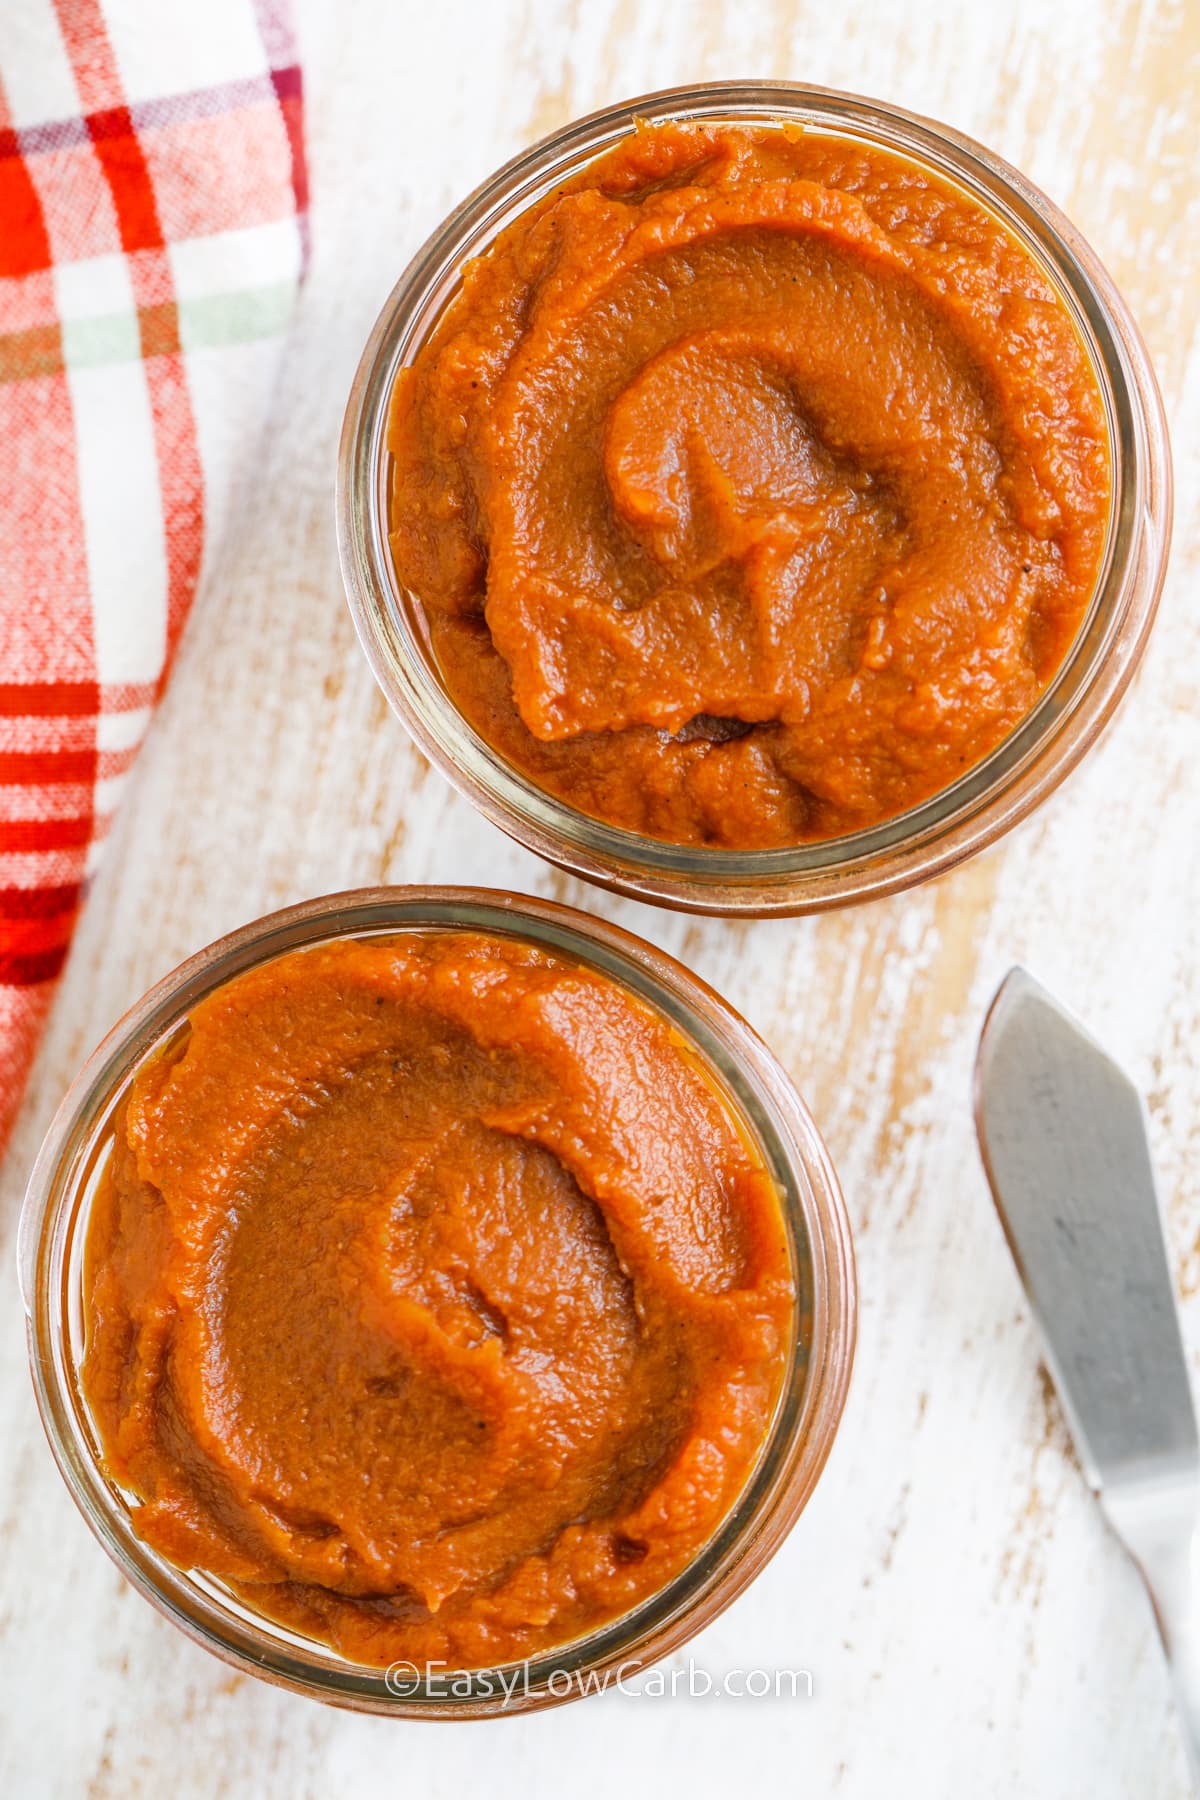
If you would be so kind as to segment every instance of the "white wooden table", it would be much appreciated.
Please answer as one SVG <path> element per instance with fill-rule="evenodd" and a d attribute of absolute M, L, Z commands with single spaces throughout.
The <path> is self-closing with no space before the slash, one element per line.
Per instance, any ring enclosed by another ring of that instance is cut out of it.
<path fill-rule="evenodd" d="M 811 1700 L 604 1698 L 500 1725 L 421 1726 L 347 1716 L 235 1676 L 186 1641 L 125 1586 L 75 1514 L 43 1442 L 26 1377 L 23 1323 L 10 1277 L 0 1340 L 0 1792 L 14 1796 L 448 1796 L 485 1784 L 491 1798 L 666 1792 L 1115 1800 L 1186 1792 L 1162 1662 L 1140 1586 L 1083 1488 L 979 1170 L 967 1102 L 973 1045 L 987 998 L 1011 961 L 1025 960 L 1116 1048 L 1149 1093 L 1190 1344 L 1200 1349 L 1200 703 L 1200 610 L 1194 597 L 1198 432 L 1196 111 L 1200 15 L 1190 0 L 908 0 L 525 0 L 304 0 L 300 18 L 308 86 L 316 252 L 262 458 L 248 462 L 235 531 L 208 574 L 166 705 L 146 750 L 88 907 L 2 1182 L 0 1229 L 11 1247 L 24 1172 L 67 1076 L 125 1005 L 184 955 L 235 924 L 296 898 L 369 881 L 476 881 L 554 894 L 616 918 L 679 955 L 729 996 L 770 1041 L 811 1102 L 838 1162 L 856 1229 L 863 1305 L 858 1362 L 845 1424 L 818 1494 L 775 1564 L 693 1650 L 710 1670 L 783 1666 L 812 1671 Z M 442 213 L 491 168 L 536 136 L 597 105 L 679 80 L 761 74 L 817 81 L 889 98 L 966 129 L 1027 170 L 1082 225 L 1123 286 L 1150 341 L 1172 416 L 1180 496 L 1173 568 L 1160 625 L 1140 683 L 1101 747 L 1051 804 L 1000 848 L 925 890 L 835 917 L 783 923 L 698 923 L 591 893 L 506 842 L 422 765 L 371 685 L 342 600 L 332 532 L 332 465 L 344 396 L 369 323 L 401 266 Z"/>

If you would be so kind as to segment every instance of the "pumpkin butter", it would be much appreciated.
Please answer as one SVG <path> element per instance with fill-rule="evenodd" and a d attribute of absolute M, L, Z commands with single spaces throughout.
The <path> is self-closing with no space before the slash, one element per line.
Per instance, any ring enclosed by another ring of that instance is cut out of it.
<path fill-rule="evenodd" d="M 469 1668 L 532 1656 L 627 1612 L 689 1565 L 737 1498 L 762 1448 L 792 1347 L 797 1299 L 778 1194 L 720 1094 L 681 1036 L 616 982 L 517 940 L 451 930 L 335 942 L 282 956 L 231 979 L 195 1007 L 182 1041 L 140 1067 L 120 1112 L 87 1239 L 85 1387 L 110 1475 L 134 1494 L 137 1532 L 173 1562 L 221 1577 L 258 1611 L 374 1665 L 401 1659 Z"/>
<path fill-rule="evenodd" d="M 1106 415 L 1095 372 L 1068 312 L 1041 267 L 993 214 L 921 166 L 862 143 L 783 128 L 648 124 L 515 220 L 486 255 L 464 267 L 462 290 L 394 389 L 389 422 L 391 547 L 398 575 L 423 605 L 449 696 L 477 733 L 540 787 L 587 814 L 674 843 L 762 849 L 827 838 L 878 824 L 947 787 L 994 748 L 1030 710 L 1060 665 L 1090 604 L 1103 558 L 1112 493 Z"/>

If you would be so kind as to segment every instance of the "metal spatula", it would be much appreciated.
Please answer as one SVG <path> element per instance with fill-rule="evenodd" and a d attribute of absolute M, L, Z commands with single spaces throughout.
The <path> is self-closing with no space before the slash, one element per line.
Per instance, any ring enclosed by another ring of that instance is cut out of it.
<path fill-rule="evenodd" d="M 975 1109 L 979 1143 L 995 1203 L 1044 1341 L 1046 1356 L 1086 1475 L 1111 1525 L 1134 1559 L 1147 1585 L 1170 1665 L 1194 1778 L 1200 1788 L 1200 1444 L 1179 1328 L 1142 1103 L 1128 1077 L 1049 994 L 1021 969 L 1012 970 L 996 995 L 982 1031 L 976 1067 Z"/>

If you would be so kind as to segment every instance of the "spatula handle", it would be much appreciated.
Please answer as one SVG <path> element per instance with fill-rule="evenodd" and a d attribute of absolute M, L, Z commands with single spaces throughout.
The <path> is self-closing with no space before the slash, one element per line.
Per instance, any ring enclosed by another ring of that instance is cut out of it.
<path fill-rule="evenodd" d="M 1100 1494 L 1103 1509 L 1137 1565 L 1147 1586 L 1169 1665 L 1178 1715 L 1188 1756 L 1194 1792 L 1200 1796 L 1200 1488 L 1195 1471 L 1185 1467 L 1174 1474 L 1132 1484 L 1124 1491 L 1113 1487 Z"/>
<path fill-rule="evenodd" d="M 1180 1550 L 1175 1566 L 1156 1572 L 1154 1578 L 1143 1568 L 1171 1673 L 1176 1707 L 1188 1754 L 1194 1791 L 1200 1796 L 1200 1597 L 1197 1563 L 1198 1547 L 1195 1536 Z"/>

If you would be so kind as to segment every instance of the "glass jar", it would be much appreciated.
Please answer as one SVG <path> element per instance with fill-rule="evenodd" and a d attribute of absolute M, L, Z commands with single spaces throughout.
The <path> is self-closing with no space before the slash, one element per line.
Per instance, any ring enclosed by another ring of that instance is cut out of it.
<path fill-rule="evenodd" d="M 784 1072 L 759 1038 L 722 999 L 672 959 L 624 931 L 564 906 L 507 893 L 439 887 L 364 890 L 314 900 L 254 922 L 193 956 L 132 1008 L 97 1049 L 66 1094 L 33 1168 L 20 1224 L 19 1256 L 36 1398 L 58 1467 L 88 1524 L 128 1579 L 187 1635 L 236 1667 L 285 1687 L 358 1710 L 403 1716 L 463 1718 L 530 1710 L 597 1690 L 586 1683 L 644 1667 L 691 1638 L 737 1596 L 777 1549 L 813 1491 L 841 1418 L 854 1350 L 856 1287 L 849 1226 L 837 1180 L 818 1130 Z M 625 987 L 682 1033 L 754 1143 L 780 1194 L 798 1295 L 789 1365 L 765 1444 L 740 1498 L 694 1564 L 630 1614 L 573 1643 L 502 1672 L 478 1671 L 450 1687 L 445 1673 L 360 1665 L 257 1614 L 213 1576 L 177 1568 L 139 1539 L 132 1520 L 133 1498 L 107 1477 L 80 1378 L 86 1331 L 83 1260 L 90 1213 L 112 1143 L 112 1120 L 138 1067 L 170 1044 L 201 1000 L 232 977 L 283 953 L 338 938 L 458 929 L 517 937 L 591 968 Z"/>
<path fill-rule="evenodd" d="M 1151 364 L 1128 310 L 1096 256 L 1062 214 L 1021 174 L 965 136 L 882 103 L 785 82 L 733 82 L 665 90 L 601 112 L 565 127 L 504 166 L 447 218 L 400 277 L 366 345 L 349 398 L 338 457 L 337 520 L 342 571 L 359 638 L 384 695 L 428 758 L 503 831 L 564 869 L 640 899 L 695 912 L 750 915 L 799 914 L 890 893 L 931 877 L 992 842 L 1047 797 L 1095 740 L 1127 687 L 1145 645 L 1160 592 L 1170 534 L 1171 472 L 1165 422 Z M 746 851 L 675 845 L 596 820 L 549 794 L 510 765 L 468 725 L 449 696 L 433 654 L 419 598 L 400 586 L 387 543 L 389 456 L 384 443 L 388 406 L 397 371 L 412 363 L 460 288 L 463 263 L 482 254 L 518 216 L 627 135 L 638 120 L 785 124 L 879 146 L 923 165 L 982 204 L 1014 234 L 1058 293 L 1094 362 L 1107 416 L 1115 490 L 1107 544 L 1096 592 L 1070 652 L 1032 710 L 1000 745 L 947 789 L 897 817 L 848 836 L 784 849 Z"/>

